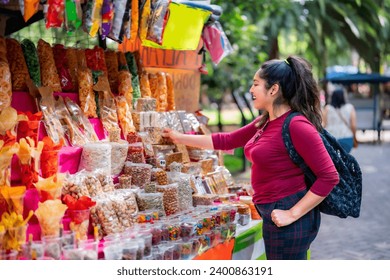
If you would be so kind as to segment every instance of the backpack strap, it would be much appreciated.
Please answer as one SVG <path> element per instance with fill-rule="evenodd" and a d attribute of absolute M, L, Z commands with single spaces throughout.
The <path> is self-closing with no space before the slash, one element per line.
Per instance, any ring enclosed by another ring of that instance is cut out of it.
<path fill-rule="evenodd" d="M 291 121 L 295 116 L 300 115 L 302 115 L 298 112 L 294 111 L 289 114 L 285 120 L 282 127 L 282 135 L 283 141 L 289 155 L 289 156 L 294 163 L 301 168 L 304 173 L 306 177 L 307 183 L 311 186 L 314 182 L 316 179 L 316 177 L 309 167 L 308 167 L 303 158 L 299 155 L 294 146 L 292 142 L 289 128 Z"/>

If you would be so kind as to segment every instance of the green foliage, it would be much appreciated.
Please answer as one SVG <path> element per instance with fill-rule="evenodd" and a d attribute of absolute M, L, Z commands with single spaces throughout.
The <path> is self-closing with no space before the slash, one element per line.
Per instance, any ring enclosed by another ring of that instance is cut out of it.
<path fill-rule="evenodd" d="M 297 54 L 305 57 L 313 64 L 314 72 L 318 79 L 322 78 L 326 67 L 334 64 L 345 65 L 351 64 L 351 51 L 356 50 L 373 71 L 379 71 L 380 65 L 388 58 L 390 51 L 390 0 L 347 0 L 327 1 L 323 0 L 311 1 L 301 1 L 281 0 L 277 1 L 259 0 L 216 0 L 212 3 L 222 6 L 223 12 L 220 21 L 235 51 L 216 66 L 207 59 L 207 63 L 210 75 L 202 77 L 202 83 L 208 86 L 208 95 L 219 101 L 225 92 L 230 92 L 240 87 L 246 90 L 250 85 L 253 75 L 263 61 L 273 58 L 284 57 L 290 54 Z"/>
<path fill-rule="evenodd" d="M 16 39 L 21 42 L 24 38 L 29 38 L 36 46 L 39 39 L 42 39 L 52 45 L 55 44 L 61 44 L 68 47 L 88 48 L 92 48 L 99 44 L 97 37 L 92 38 L 85 32 L 80 27 L 76 32 L 70 33 L 66 32 L 61 28 L 52 28 L 46 29 L 44 20 L 40 20 L 12 34 L 11 33 L 11 37 Z M 111 40 L 107 39 L 107 47 L 110 49 L 118 49 L 118 44 Z"/>
<path fill-rule="evenodd" d="M 233 174 L 243 171 L 244 163 L 243 153 L 243 149 L 241 148 L 237 149 L 235 149 L 234 155 L 231 155 L 225 154 L 223 158 L 224 158 L 224 164 L 227 169 Z"/>

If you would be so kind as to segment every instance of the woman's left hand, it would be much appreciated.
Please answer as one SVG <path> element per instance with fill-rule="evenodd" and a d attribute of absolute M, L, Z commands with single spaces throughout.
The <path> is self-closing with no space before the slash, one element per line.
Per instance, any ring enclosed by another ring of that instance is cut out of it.
<path fill-rule="evenodd" d="M 286 210 L 274 209 L 271 213 L 271 218 L 273 222 L 274 222 L 276 226 L 281 227 L 286 226 L 294 222 L 295 222 L 295 220 L 290 210 Z"/>

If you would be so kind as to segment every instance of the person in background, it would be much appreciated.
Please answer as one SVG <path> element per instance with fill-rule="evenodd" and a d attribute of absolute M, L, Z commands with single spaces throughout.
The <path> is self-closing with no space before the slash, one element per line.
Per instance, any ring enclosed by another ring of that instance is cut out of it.
<path fill-rule="evenodd" d="M 347 103 L 346 100 L 344 90 L 339 87 L 332 92 L 330 104 L 325 106 L 323 112 L 323 124 L 326 129 L 338 140 L 341 145 L 347 152 L 351 151 L 353 147 L 357 147 L 356 132 L 356 112 L 354 107 L 351 103 Z"/>
<path fill-rule="evenodd" d="M 338 173 L 317 131 L 322 131 L 321 120 L 321 113 L 318 86 L 312 75 L 311 66 L 305 59 L 297 56 L 290 56 L 285 60 L 272 60 L 265 62 L 255 74 L 253 78 L 253 83 L 250 89 L 254 107 L 258 110 L 262 110 L 262 114 L 249 124 L 229 133 L 216 133 L 208 135 L 191 135 L 183 134 L 168 128 L 164 129 L 163 136 L 169 138 L 172 142 L 200 148 L 222 150 L 226 150 L 243 147 L 245 155 L 251 163 L 251 182 L 254 192 L 252 199 L 259 213 L 263 219 L 263 235 L 267 259 L 307 259 L 307 251 L 318 232 L 320 225 L 320 214 L 318 206 L 325 198 L 339 181 Z M 290 158 L 282 138 L 282 124 L 291 111 L 297 111 L 302 114 L 293 118 L 290 124 L 290 133 L 294 146 L 317 177 L 316 181 L 308 191 L 306 186 L 303 172 Z"/>

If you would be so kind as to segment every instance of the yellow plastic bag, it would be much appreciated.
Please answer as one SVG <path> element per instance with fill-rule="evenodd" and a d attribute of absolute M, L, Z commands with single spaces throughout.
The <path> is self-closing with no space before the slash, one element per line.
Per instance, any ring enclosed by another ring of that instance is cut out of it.
<path fill-rule="evenodd" d="M 194 50 L 198 47 L 203 27 L 210 16 L 212 12 L 198 8 L 192 7 L 179 3 L 171 2 L 169 5 L 167 22 L 163 34 L 163 40 L 161 45 L 149 40 L 145 39 L 142 40 L 142 45 L 156 48 L 180 50 Z"/>

